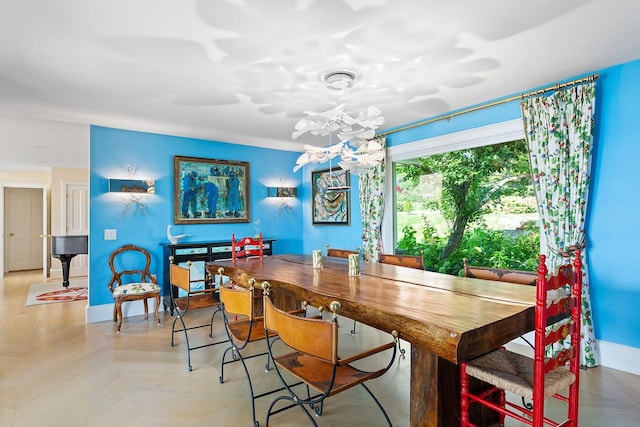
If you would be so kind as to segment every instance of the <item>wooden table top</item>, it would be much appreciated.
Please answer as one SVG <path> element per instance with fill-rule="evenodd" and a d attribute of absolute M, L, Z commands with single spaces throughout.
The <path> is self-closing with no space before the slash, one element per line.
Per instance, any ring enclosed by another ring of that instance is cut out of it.
<path fill-rule="evenodd" d="M 224 268 L 224 274 L 245 285 L 250 277 L 259 282 L 268 281 L 275 292 L 283 291 L 316 307 L 326 306 L 335 299 L 341 303 L 340 314 L 385 331 L 397 330 L 402 338 L 454 363 L 471 359 L 492 350 L 533 329 L 534 325 L 535 287 L 520 286 L 499 282 L 460 277 L 377 263 L 361 262 L 361 275 L 347 276 L 348 263 L 346 259 L 323 257 L 323 269 L 313 269 L 311 255 L 277 255 L 262 258 L 251 258 L 232 261 L 213 261 L 206 264 L 209 271 L 216 275 L 219 267 Z"/>

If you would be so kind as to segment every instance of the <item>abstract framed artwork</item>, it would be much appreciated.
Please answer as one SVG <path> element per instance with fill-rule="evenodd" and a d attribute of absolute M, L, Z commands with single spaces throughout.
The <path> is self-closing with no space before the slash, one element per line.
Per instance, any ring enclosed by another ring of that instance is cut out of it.
<path fill-rule="evenodd" d="M 242 162 L 178 156 L 174 156 L 174 224 L 250 222 L 249 195 L 249 162 Z"/>
<path fill-rule="evenodd" d="M 312 223 L 320 225 L 350 225 L 350 201 L 349 192 L 350 180 L 348 172 L 340 168 L 327 169 L 314 171 L 311 172 L 312 194 Z"/>

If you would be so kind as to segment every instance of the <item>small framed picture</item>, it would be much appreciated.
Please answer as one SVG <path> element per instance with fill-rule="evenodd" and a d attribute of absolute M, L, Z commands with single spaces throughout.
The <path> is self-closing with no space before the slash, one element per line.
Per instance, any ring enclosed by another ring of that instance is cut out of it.
<path fill-rule="evenodd" d="M 350 178 L 348 172 L 340 168 L 311 171 L 312 195 L 312 223 L 320 225 L 350 225 Z"/>

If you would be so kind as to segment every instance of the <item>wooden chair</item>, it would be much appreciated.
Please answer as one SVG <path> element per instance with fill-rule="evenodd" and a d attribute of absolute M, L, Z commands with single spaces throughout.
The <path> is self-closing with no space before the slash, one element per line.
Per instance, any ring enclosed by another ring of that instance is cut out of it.
<path fill-rule="evenodd" d="M 472 266 L 468 265 L 468 261 L 465 257 L 463 261 L 464 265 L 464 273 L 465 277 L 471 277 L 481 279 L 498 281 L 518 284 L 535 286 L 538 277 L 537 272 L 511 269 L 492 268 L 490 267 Z"/>
<path fill-rule="evenodd" d="M 351 254 L 360 254 L 360 248 L 359 246 L 355 249 L 357 250 L 352 250 L 332 248 L 327 243 L 326 245 L 326 255 L 330 257 L 349 258 L 347 257 Z"/>
<path fill-rule="evenodd" d="M 328 257 L 347 258 L 352 254 L 356 254 L 360 255 L 360 249 L 359 245 L 355 250 L 340 249 L 332 248 L 326 243 L 326 252 Z M 356 333 L 356 325 L 357 323 L 354 319 L 353 323 L 353 327 L 351 331 L 351 335 Z"/>
<path fill-rule="evenodd" d="M 264 341 L 267 336 L 262 315 L 257 315 L 258 309 L 256 299 L 262 306 L 262 295 L 256 292 L 255 280 L 250 278 L 248 290 L 239 286 L 229 287 L 220 285 L 220 295 L 223 306 L 223 316 L 226 330 L 230 345 L 224 352 L 222 358 L 219 382 L 224 384 L 224 366 L 231 363 L 241 362 L 248 382 L 252 408 L 252 414 L 255 427 L 259 426 L 255 412 L 255 399 L 280 391 L 282 388 L 259 394 L 255 393 L 249 371 L 245 362 L 246 359 L 268 355 L 267 350 L 249 355 L 242 355 L 248 344 L 258 341 Z M 305 313 L 305 309 L 293 311 L 294 315 L 299 315 Z M 270 366 L 268 358 L 264 369 L 269 372 Z M 228 354 L 232 354 L 230 358 L 226 358 Z M 274 336 L 271 332 L 268 336 Z"/>
<path fill-rule="evenodd" d="M 158 312 L 160 301 L 161 288 L 154 277 L 150 274 L 151 257 L 148 251 L 132 244 L 127 244 L 117 249 L 110 255 L 108 263 L 112 273 L 112 277 L 108 285 L 114 299 L 113 321 L 117 323 L 117 332 L 120 333 L 123 318 L 122 309 L 122 304 L 126 301 L 143 300 L 145 315 L 148 319 L 148 298 L 155 298 L 155 305 L 154 314 L 158 324 L 161 324 Z M 141 263 L 141 256 L 145 257 Z"/>
<path fill-rule="evenodd" d="M 384 254 L 380 253 L 378 256 L 378 262 L 385 264 L 389 264 L 394 265 L 417 269 L 424 270 L 424 260 L 422 255 L 406 255 Z"/>
<path fill-rule="evenodd" d="M 540 427 L 545 423 L 555 426 L 578 426 L 578 402 L 580 359 L 580 325 L 582 278 L 580 251 L 576 251 L 573 263 L 561 266 L 557 274 L 548 278 L 544 255 L 540 256 L 538 272 L 535 314 L 535 347 L 533 359 L 504 349 L 497 350 L 473 360 L 460 364 L 461 392 L 461 414 L 460 423 L 461 427 L 472 426 L 469 422 L 469 404 L 475 402 L 482 404 L 498 412 L 500 417 L 500 423 L 504 425 L 504 417 L 508 416 L 528 425 Z M 560 423 L 554 422 L 544 417 L 544 404 L 546 399 L 552 396 L 568 403 L 567 419 Z M 480 395 L 470 394 L 469 389 L 469 376 L 474 377 L 492 385 L 490 389 Z M 505 390 L 533 400 L 532 410 L 505 400 Z M 498 393 L 498 403 L 491 402 L 487 398 L 494 393 Z M 568 397 L 558 394 L 568 388 Z"/>
<path fill-rule="evenodd" d="M 378 256 L 378 262 L 385 264 L 400 266 L 422 270 L 424 270 L 424 259 L 422 255 L 404 255 L 386 254 L 380 253 Z M 398 340 L 398 349 L 400 353 L 400 358 L 405 359 L 405 349 L 402 349 L 400 345 L 400 340 Z M 352 332 L 353 334 L 355 331 L 355 321 L 354 323 L 354 328 Z"/>
<path fill-rule="evenodd" d="M 231 240 L 232 246 L 232 260 L 235 261 L 239 258 L 256 257 L 263 258 L 264 254 L 264 248 L 262 236 L 261 232 L 258 238 L 252 237 L 244 237 L 237 240 L 236 241 L 234 233 Z"/>
<path fill-rule="evenodd" d="M 171 304 L 177 314 L 172 325 L 171 346 L 175 346 L 175 333 L 184 332 L 186 343 L 188 370 L 193 371 L 190 359 L 190 351 L 227 342 L 228 340 L 217 341 L 205 344 L 192 346 L 189 339 L 190 331 L 197 329 L 209 327 L 208 339 L 213 340 L 213 323 L 215 316 L 221 309 L 221 305 L 218 292 L 214 281 L 210 278 L 191 280 L 191 262 L 187 262 L 185 267 L 174 263 L 170 256 L 170 264 Z M 185 318 L 194 316 L 187 314 L 197 310 L 211 310 L 211 316 L 208 322 L 187 325 Z M 181 328 L 176 330 L 176 325 L 179 320 Z"/>
<path fill-rule="evenodd" d="M 464 272 L 464 276 L 467 277 L 511 283 L 521 285 L 528 285 L 535 286 L 538 277 L 537 272 L 521 270 L 496 268 L 480 266 L 473 266 L 468 264 L 468 260 L 463 258 Z M 534 348 L 534 346 L 529 340 L 522 336 L 520 337 L 529 347 Z"/>
<path fill-rule="evenodd" d="M 339 357 L 338 346 L 338 333 L 337 314 L 340 304 L 334 300 L 329 306 L 334 316 L 330 320 L 302 318 L 285 312 L 276 308 L 269 297 L 266 288 L 264 299 L 264 327 L 272 334 L 277 334 L 276 338 L 267 340 L 269 354 L 274 363 L 278 375 L 287 391 L 286 395 L 278 396 L 269 407 L 266 420 L 267 427 L 272 415 L 296 406 L 302 410 L 312 425 L 318 426 L 305 406 L 312 408 L 318 416 L 322 414 L 323 403 L 326 398 L 347 390 L 360 384 L 374 400 L 382 412 L 388 424 L 391 425 L 389 418 L 381 404 L 365 384 L 366 381 L 379 377 L 385 373 L 394 362 L 396 351 L 396 333 L 392 341 L 349 357 Z M 392 356 L 386 366 L 378 370 L 368 371 L 353 367 L 353 363 L 393 348 Z M 306 393 L 302 393 L 294 384 L 289 384 L 283 373 L 290 374 L 305 384 Z M 275 349 L 284 347 L 273 345 L 280 341 L 288 347 L 282 353 Z M 293 403 L 283 407 L 275 408 L 279 401 L 289 401 Z M 315 390 L 312 397 L 310 389 Z"/>

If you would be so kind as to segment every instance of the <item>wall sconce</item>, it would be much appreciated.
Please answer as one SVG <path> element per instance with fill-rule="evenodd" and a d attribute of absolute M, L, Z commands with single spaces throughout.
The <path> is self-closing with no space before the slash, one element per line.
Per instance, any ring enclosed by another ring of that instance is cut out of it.
<path fill-rule="evenodd" d="M 267 187 L 268 193 L 267 197 L 276 197 L 280 198 L 285 197 L 297 197 L 297 187 Z"/>
<path fill-rule="evenodd" d="M 291 204 L 292 199 L 297 196 L 297 187 L 267 187 L 267 198 L 273 198 L 274 203 L 277 207 L 276 217 L 284 213 L 293 211 Z"/>
<path fill-rule="evenodd" d="M 108 182 L 109 188 L 109 192 L 131 193 L 154 194 L 155 192 L 154 180 L 147 180 L 125 179 L 109 179 Z"/>
<path fill-rule="evenodd" d="M 116 218 L 121 219 L 126 216 L 134 216 L 137 212 L 147 216 L 147 208 L 142 199 L 149 197 L 155 193 L 155 180 L 143 180 L 135 179 L 134 176 L 137 170 L 137 166 L 132 169 L 128 164 L 127 168 L 129 176 L 129 179 L 108 179 L 108 193 L 118 193 L 122 195 L 121 201 L 124 205 L 123 212 Z"/>

